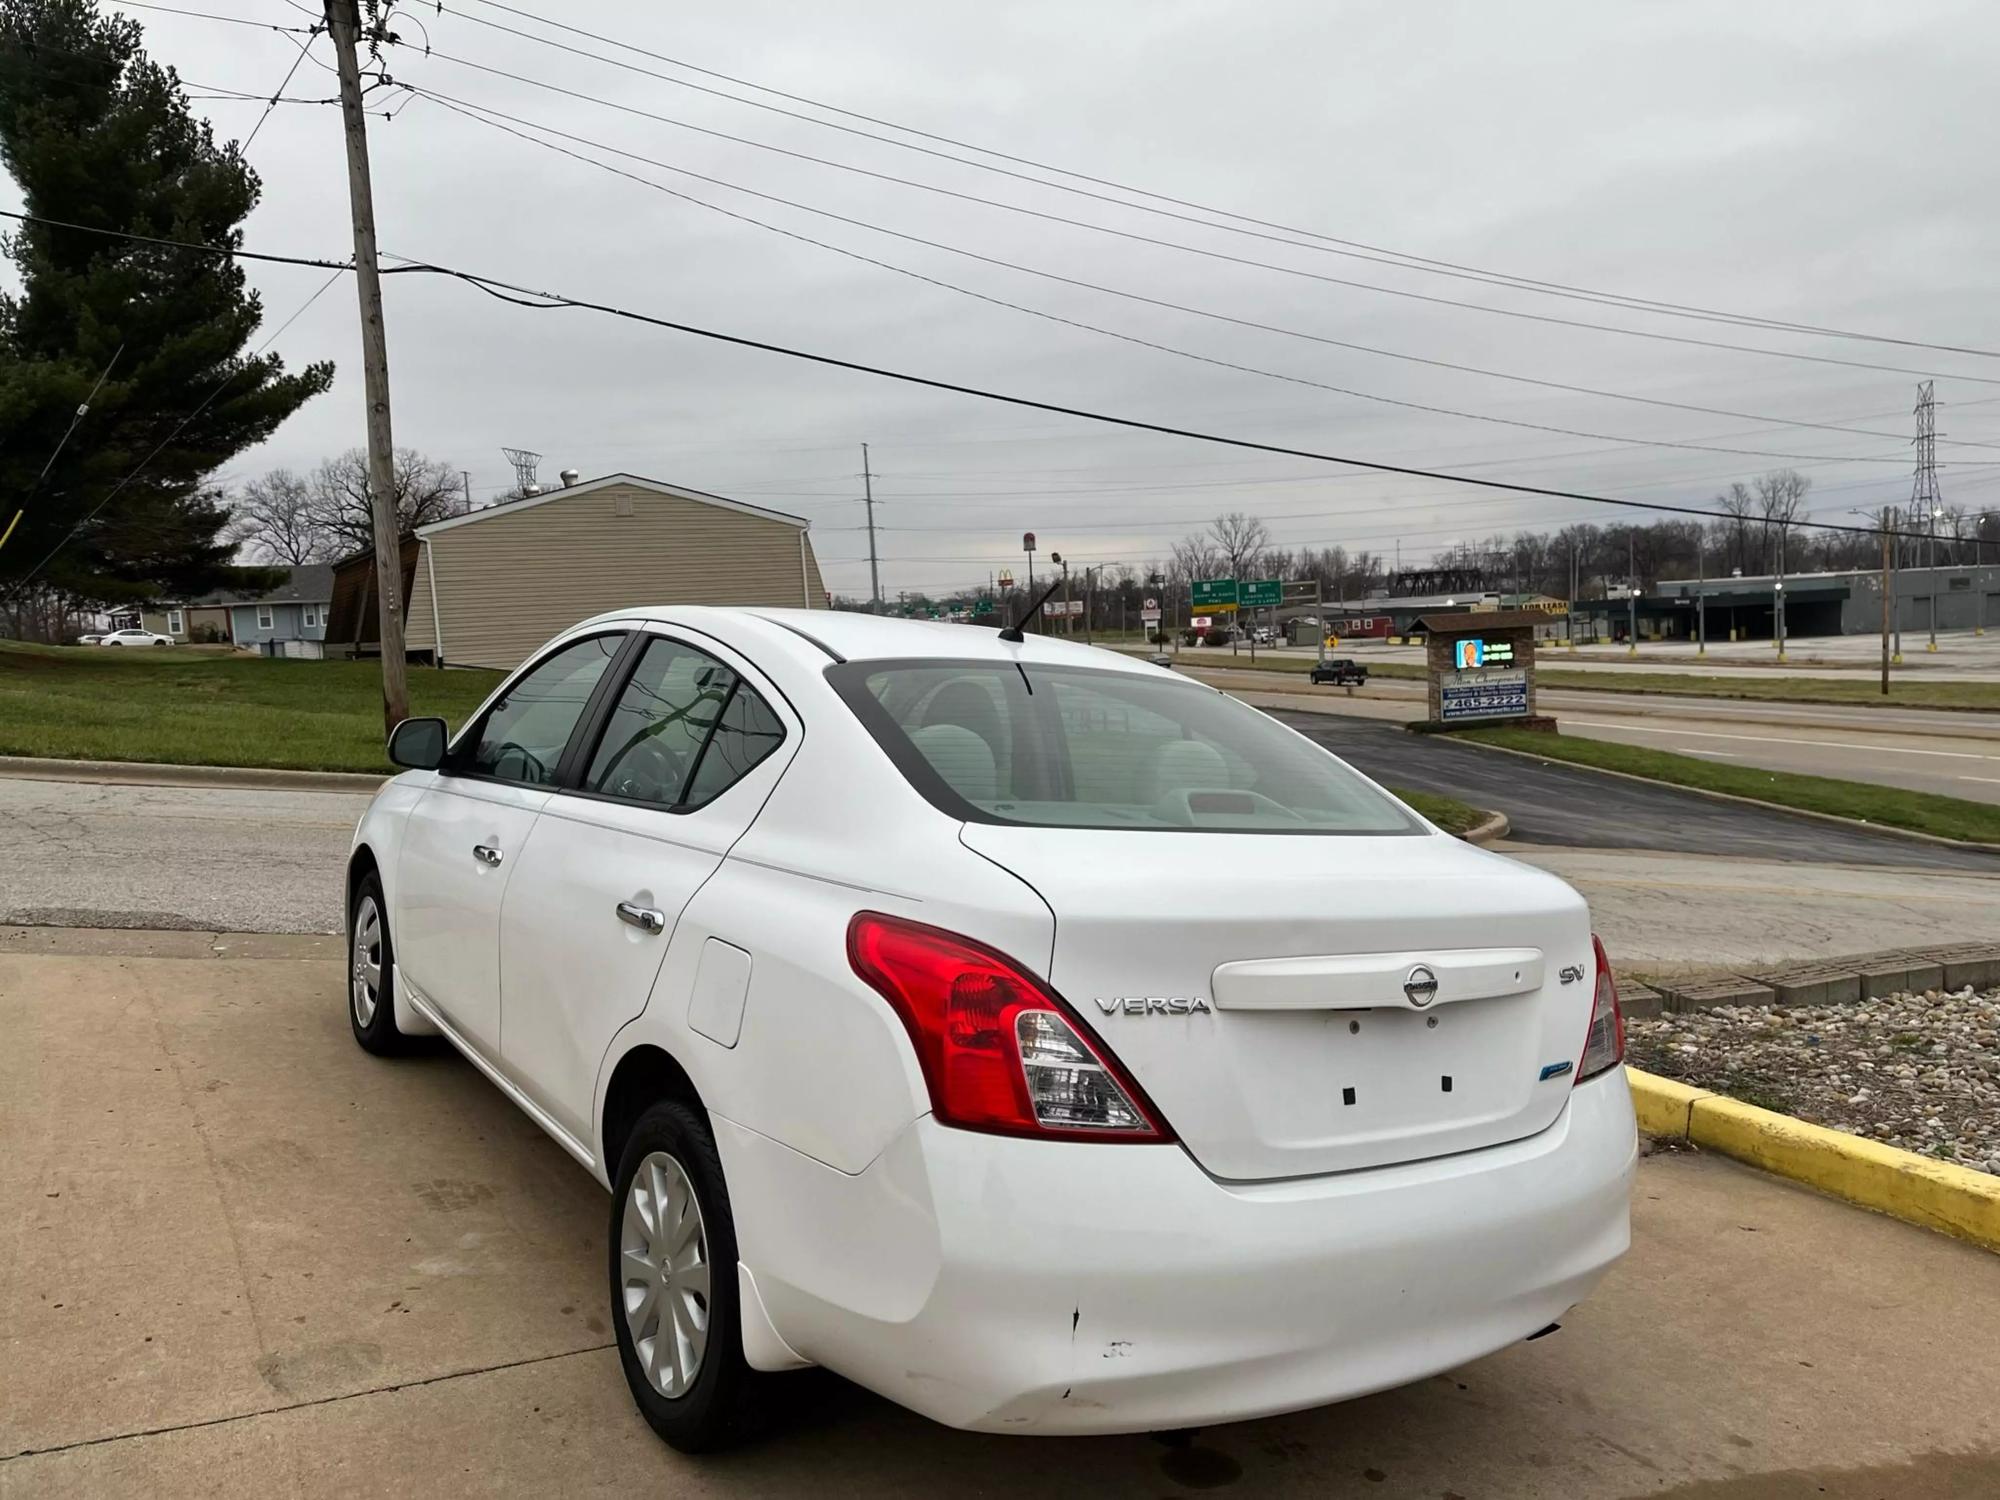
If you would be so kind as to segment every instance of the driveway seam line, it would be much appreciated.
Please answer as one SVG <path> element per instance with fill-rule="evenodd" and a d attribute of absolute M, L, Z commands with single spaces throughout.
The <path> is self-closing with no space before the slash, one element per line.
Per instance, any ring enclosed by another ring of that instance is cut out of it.
<path fill-rule="evenodd" d="M 605 1342 L 576 1349 L 534 1356 L 326 1396 L 289 1404 L 235 1413 L 165 1426 L 97 1436 L 37 1449 L 25 1449 L 0 1459 L 0 1467 L 25 1458 L 48 1456 L 106 1444 L 196 1430 L 418 1388 L 482 1374 L 514 1369 L 616 1348 L 615 1342 Z"/>

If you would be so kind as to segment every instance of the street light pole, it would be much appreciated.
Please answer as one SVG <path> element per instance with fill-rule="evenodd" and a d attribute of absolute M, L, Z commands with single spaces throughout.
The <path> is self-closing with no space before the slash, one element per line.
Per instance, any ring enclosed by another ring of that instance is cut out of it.
<path fill-rule="evenodd" d="M 1777 571 L 1774 592 L 1775 628 L 1777 659 L 1780 664 L 1786 661 L 1785 639 L 1786 629 L 1784 590 L 1784 554 L 1786 534 L 1786 527 L 1781 523 L 1778 530 Z"/>
<path fill-rule="evenodd" d="M 1936 522 L 1941 517 L 1942 511 L 1934 507 L 1928 511 L 1926 524 L 1927 540 L 1927 570 L 1930 574 L 1929 582 L 1929 639 L 1926 652 L 1933 653 L 1937 652 L 1937 584 L 1935 555 L 1936 551 Z"/>
<path fill-rule="evenodd" d="M 1697 534 L 1698 558 L 1697 619 L 1698 655 L 1705 655 L 1706 648 L 1705 627 L 1705 537 Z"/>

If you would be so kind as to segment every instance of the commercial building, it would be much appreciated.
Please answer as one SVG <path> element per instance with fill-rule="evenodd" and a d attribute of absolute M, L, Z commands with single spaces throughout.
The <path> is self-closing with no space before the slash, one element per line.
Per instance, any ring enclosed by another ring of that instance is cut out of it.
<path fill-rule="evenodd" d="M 616 474 L 536 494 L 422 527 L 406 607 L 407 649 L 447 665 L 511 668 L 551 636 L 584 618 L 624 606 L 676 604 L 752 605 L 824 608 L 828 602 L 804 518 L 635 476 Z"/>
<path fill-rule="evenodd" d="M 1660 581 L 1655 595 L 1642 601 L 1641 639 L 1649 638 L 1646 620 L 1679 625 L 1673 635 L 1694 638 L 1697 599 L 1706 618 L 1707 640 L 1772 639 L 1780 579 L 1764 575 Z M 1907 634 L 1929 631 L 1933 622 L 1940 632 L 2000 626 L 2000 565 L 1900 568 L 1891 573 L 1891 627 Z M 1872 634 L 1882 629 L 1882 575 L 1879 570 L 1786 574 L 1782 580 L 1787 637 Z M 1624 600 L 1578 606 L 1608 614 L 1607 625 L 1623 640 Z"/>

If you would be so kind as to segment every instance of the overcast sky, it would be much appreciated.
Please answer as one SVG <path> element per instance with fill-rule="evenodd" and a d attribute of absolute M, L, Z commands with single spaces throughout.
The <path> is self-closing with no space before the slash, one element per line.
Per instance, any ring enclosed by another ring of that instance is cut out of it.
<path fill-rule="evenodd" d="M 1790 463 L 1815 480 L 1809 508 L 1828 519 L 1907 496 L 1915 374 L 1759 356 L 1495 315 L 1498 308 L 1936 374 L 1945 500 L 1983 507 L 1999 492 L 2000 445 L 2000 359 L 1647 314 L 1372 262 L 1129 209 L 860 138 L 511 36 L 488 21 L 767 103 L 786 101 L 541 25 L 481 0 L 402 4 L 402 30 L 435 50 L 392 49 L 394 77 L 658 162 L 863 222 L 844 223 L 572 141 L 561 144 L 679 193 L 992 298 L 1272 375 L 1229 369 L 1002 307 L 749 224 L 418 100 L 370 129 L 384 251 L 827 354 L 1067 404 L 1299 447 L 1656 501 L 1705 504 L 1720 484 Z M 1357 5 L 1146 0 L 980 5 L 913 0 L 666 6 L 632 0 L 519 1 L 522 9 L 758 84 L 1122 184 L 1396 252 L 1632 296 L 1928 342 L 2000 350 L 2000 205 L 1992 80 L 2000 74 L 2000 9 L 1972 3 Z M 1625 513 L 1374 475 L 1130 432 L 886 382 L 573 311 L 527 312 L 436 277 L 397 276 L 386 284 L 396 439 L 465 469 L 481 499 L 511 480 L 502 444 L 541 451 L 541 477 L 631 471 L 807 515 L 830 587 L 866 592 L 859 444 L 872 443 L 886 589 L 943 590 L 1019 564 L 1022 529 L 1080 560 L 1145 562 L 1222 509 L 1262 511 L 1281 543 L 1371 548 L 1414 563 L 1461 538 Z M 338 112 L 285 103 L 250 147 L 265 193 L 246 230 L 250 248 L 339 258 L 350 246 Z M 289 363 L 333 358 L 337 383 L 226 477 L 305 464 L 363 439 L 353 286 L 343 279 L 277 340 Z M 297 52 L 284 34 L 119 5 L 144 22 L 151 52 L 197 86 L 272 92 Z M 863 227 L 875 226 L 1122 291 L 1395 353 L 1744 414 L 1726 417 L 1552 390 L 1250 329 L 983 263 Z M 1300 276 L 1099 233 L 719 140 L 701 127 L 1001 202 L 1312 274 Z M 269 328 L 297 310 L 324 273 L 257 265 Z M 172 0 L 284 26 L 308 23 L 293 0 Z M 314 100 L 331 93 L 330 44 L 318 38 L 287 93 Z M 222 136 L 247 134 L 261 103 L 201 100 Z M 1558 429 L 1555 433 L 1397 407 L 1297 381 Z M 1477 304 L 1452 308 L 1314 276 Z"/>

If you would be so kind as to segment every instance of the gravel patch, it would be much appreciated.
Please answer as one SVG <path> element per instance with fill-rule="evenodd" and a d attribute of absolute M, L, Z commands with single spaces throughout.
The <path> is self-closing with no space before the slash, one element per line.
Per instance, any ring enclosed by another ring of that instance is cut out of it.
<path fill-rule="evenodd" d="M 2000 1174 L 2000 988 L 1977 993 L 1970 986 L 1959 992 L 1898 993 L 1841 1006 L 1728 1007 L 1628 1022 L 1628 1060 L 1640 1068 L 1786 1114 L 1932 1157 Z"/>

